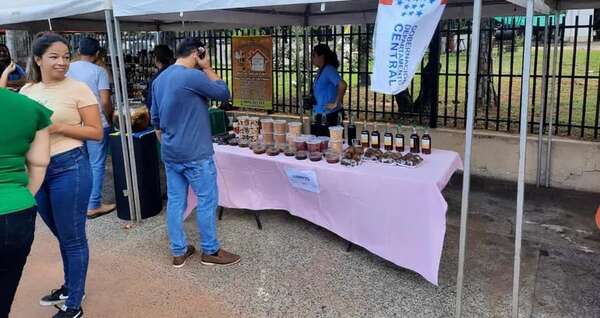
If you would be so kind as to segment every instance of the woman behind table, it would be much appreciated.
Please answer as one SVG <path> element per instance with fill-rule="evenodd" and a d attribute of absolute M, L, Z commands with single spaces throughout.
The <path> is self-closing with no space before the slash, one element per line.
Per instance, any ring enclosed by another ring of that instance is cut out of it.
<path fill-rule="evenodd" d="M 326 44 L 319 44 L 313 48 L 312 57 L 312 63 L 318 67 L 318 72 L 313 84 L 313 95 L 315 104 L 313 110 L 316 117 L 326 116 L 326 120 L 327 126 L 336 126 L 341 122 L 340 118 L 343 112 L 342 102 L 347 88 L 347 83 L 341 77 L 337 70 L 340 64 L 336 53 L 331 50 Z"/>
<path fill-rule="evenodd" d="M 152 85 L 155 79 L 166 69 L 175 62 L 174 58 L 174 54 L 172 50 L 166 45 L 157 45 L 154 49 L 154 63 L 158 70 L 148 81 L 145 96 L 145 102 L 144 102 L 148 109 L 149 113 L 150 113 L 152 105 Z"/>
<path fill-rule="evenodd" d="M 84 140 L 102 140 L 103 132 L 96 98 L 85 84 L 69 78 L 65 77 L 70 61 L 70 49 L 67 41 L 59 35 L 51 33 L 45 33 L 34 41 L 32 47 L 31 68 L 28 77 L 32 82 L 22 88 L 21 93 L 39 102 L 54 112 L 52 116 L 53 125 L 49 126 L 50 138 L 50 163 L 43 183 L 36 197 L 39 214 L 52 232 L 58 238 L 63 264 L 65 281 L 62 286 L 41 299 L 40 304 L 44 306 L 62 305 L 54 317 L 80 317 L 84 314 L 81 305 L 84 293 L 89 254 L 85 228 L 87 207 L 92 185 L 90 165 L 83 146 Z"/>
<path fill-rule="evenodd" d="M 0 114 L 0 128 L 4 133 L 0 135 L 0 202 L 0 318 L 7 318 L 34 238 L 36 212 L 34 196 L 42 184 L 49 160 L 49 135 L 47 127 L 51 124 L 50 119 L 52 112 L 38 103 L 24 96 L 0 87 Z M 5 73 L 0 66 L 0 72 Z"/>

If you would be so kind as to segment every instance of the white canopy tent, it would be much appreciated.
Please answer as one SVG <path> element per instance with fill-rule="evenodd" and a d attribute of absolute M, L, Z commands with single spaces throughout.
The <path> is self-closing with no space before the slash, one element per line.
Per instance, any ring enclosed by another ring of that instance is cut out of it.
<path fill-rule="evenodd" d="M 114 49 L 114 33 L 112 29 L 111 13 L 112 5 L 111 0 L 22 0 L 4 3 L 0 10 L 0 21 L 3 27 L 9 29 L 16 29 L 43 30 L 54 29 L 51 19 L 58 19 L 65 26 L 78 31 L 85 20 L 72 20 L 65 24 L 67 17 L 85 15 L 97 17 L 100 24 L 97 30 L 107 31 L 110 47 Z M 135 171 L 135 165 L 131 166 L 131 161 L 134 157 L 132 140 L 126 137 L 131 130 L 130 112 L 121 112 L 119 114 L 119 120 L 126 123 L 125 128 L 125 133 L 121 134 L 121 141 L 124 146 L 129 141 L 129 147 L 122 147 L 125 166 L 129 205 L 132 221 L 140 216 L 135 214 L 140 201 L 137 195 L 137 187 L 131 186 L 137 183 Z M 115 92 L 118 110 L 123 110 L 121 87 L 115 84 Z M 116 52 L 111 49 L 111 65 L 116 66 Z M 118 71 L 113 66 L 112 73 L 116 83 L 120 80 Z"/>
<path fill-rule="evenodd" d="M 173 0 L 168 2 L 159 0 L 114 0 L 114 9 L 117 27 L 120 21 L 129 22 L 156 22 L 159 26 L 159 30 L 179 29 L 192 22 L 258 26 L 277 25 L 310 25 L 364 23 L 374 23 L 378 1 L 370 0 L 341 1 L 335 0 L 285 0 L 269 1 L 247 0 L 211 0 L 197 1 Z M 524 57 L 522 77 L 522 105 L 529 105 L 529 88 L 531 49 L 534 11 L 545 15 L 563 9 L 599 6 L 598 1 L 593 3 L 587 0 L 577 1 L 511 0 L 507 1 L 487 0 L 449 0 L 443 18 L 473 17 L 473 30 L 469 69 L 469 87 L 476 88 L 478 62 L 480 22 L 482 16 L 516 15 L 527 14 L 524 49 Z M 463 195 L 462 199 L 459 268 L 457 283 L 457 299 L 456 316 L 460 317 L 462 313 L 462 296 L 466 233 L 469 197 L 471 157 L 475 102 L 475 89 L 471 89 L 468 94 L 467 113 L 467 126 L 464 157 L 465 165 L 463 180 Z M 526 144 L 529 107 L 521 107 L 520 122 L 520 151 L 516 227 L 512 314 L 514 318 L 518 317 L 521 240 L 524 197 Z"/>
<path fill-rule="evenodd" d="M 66 31 L 100 31 L 105 29 L 105 18 L 103 10 L 111 8 L 114 1 L 114 14 L 118 17 L 123 31 L 159 31 L 182 30 L 180 12 L 183 12 L 187 28 L 196 30 L 201 29 L 219 29 L 247 26 L 308 25 L 359 24 L 375 22 L 378 0 L 273 0 L 269 1 L 251 0 L 234 1 L 230 0 L 202 0 L 198 1 L 180 0 L 165 1 L 161 0 L 57 0 L 23 0 L 5 4 L 0 9 L 0 22 L 5 28 L 36 30 L 48 29 L 48 19 L 51 19 L 53 30 Z M 482 0 L 482 17 L 525 15 L 524 5 L 527 0 Z M 598 7 L 598 0 L 535 0 L 535 11 L 546 15 L 552 10 L 562 10 Z M 470 17 L 472 13 L 473 0 L 448 0 L 448 4 L 443 19 Z"/>
<path fill-rule="evenodd" d="M 98 12 L 103 14 L 104 10 L 110 10 L 112 5 L 111 0 L 87 0 L 83 1 L 79 0 L 20 0 L 18 1 L 4 1 L 0 9 L 0 20 L 3 25 L 60 18 L 85 14 L 93 12 Z"/>

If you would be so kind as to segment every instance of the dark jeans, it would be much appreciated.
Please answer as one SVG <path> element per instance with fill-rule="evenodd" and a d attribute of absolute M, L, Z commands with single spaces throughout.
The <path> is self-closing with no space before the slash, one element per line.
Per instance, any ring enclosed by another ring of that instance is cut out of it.
<path fill-rule="evenodd" d="M 343 114 L 343 109 L 342 109 L 326 114 L 314 114 L 313 124 L 311 126 L 311 134 L 318 136 L 329 136 L 329 132 L 328 127 L 340 125 L 341 123 L 341 118 Z"/>
<path fill-rule="evenodd" d="M 0 215 L 0 318 L 7 318 L 28 256 L 30 252 L 31 247 L 34 237 L 36 213 L 36 208 L 29 209 L 4 215 Z"/>
<path fill-rule="evenodd" d="M 88 244 L 86 236 L 86 214 L 92 186 L 92 177 L 87 153 L 81 147 L 52 157 L 42 186 L 36 197 L 39 213 L 46 224 L 58 240 L 62 258 L 65 278 L 65 285 L 68 289 L 68 298 L 65 304 L 68 308 L 76 309 L 80 307 L 84 293 L 89 256 Z"/>

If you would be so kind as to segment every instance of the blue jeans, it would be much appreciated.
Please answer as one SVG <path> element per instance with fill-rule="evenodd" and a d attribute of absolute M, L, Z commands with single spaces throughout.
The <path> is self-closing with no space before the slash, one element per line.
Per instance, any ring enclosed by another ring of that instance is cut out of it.
<path fill-rule="evenodd" d="M 204 253 L 213 254 L 219 250 L 219 242 L 217 238 L 216 219 L 216 210 L 218 203 L 217 172 L 213 158 L 205 160 L 177 163 L 164 162 L 165 166 L 167 182 L 167 226 L 171 249 L 173 256 L 181 256 L 185 254 L 187 249 L 187 242 L 183 224 L 183 215 L 187 205 L 188 186 L 191 186 L 197 197 L 198 202 L 197 213 L 197 223 L 201 238 L 201 246 Z"/>
<path fill-rule="evenodd" d="M 52 232 L 58 239 L 62 258 L 65 281 L 64 285 L 68 290 L 68 298 L 65 304 L 68 308 L 80 308 L 84 293 L 86 276 L 88 267 L 89 255 L 88 244 L 86 236 L 86 212 L 92 184 L 90 167 L 87 155 L 83 148 L 77 148 L 72 150 L 53 156 L 50 161 L 44 181 L 36 197 L 39 214 Z"/>
<path fill-rule="evenodd" d="M 100 142 L 91 140 L 86 141 L 86 147 L 89 155 L 89 159 L 92 175 L 92 188 L 87 209 L 90 210 L 99 208 L 102 203 L 102 198 L 103 182 L 105 174 L 105 170 L 109 139 L 110 128 L 108 126 L 104 131 L 103 139 Z"/>

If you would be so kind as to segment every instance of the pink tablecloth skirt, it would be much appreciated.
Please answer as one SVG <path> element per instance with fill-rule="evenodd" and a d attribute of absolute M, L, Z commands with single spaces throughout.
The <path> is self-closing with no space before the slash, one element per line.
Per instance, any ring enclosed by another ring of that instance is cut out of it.
<path fill-rule="evenodd" d="M 447 204 L 441 193 L 455 171 L 462 168 L 461 159 L 456 152 L 437 150 L 425 157 L 425 162 L 418 168 L 405 168 L 368 162 L 356 167 L 345 167 L 341 165 L 332 165 L 325 162 L 298 161 L 292 157 L 256 155 L 249 150 L 236 147 L 215 145 L 215 159 L 218 171 L 219 205 L 228 208 L 237 208 L 255 210 L 281 209 L 323 227 L 389 261 L 418 273 L 430 282 L 437 285 L 439 267 L 445 233 Z M 292 187 L 285 172 L 288 168 L 316 172 L 321 193 L 309 192 Z M 190 189 L 186 218 L 196 205 L 196 197 Z"/>

